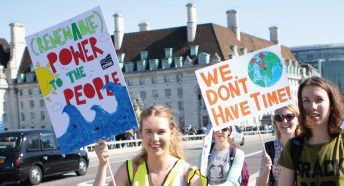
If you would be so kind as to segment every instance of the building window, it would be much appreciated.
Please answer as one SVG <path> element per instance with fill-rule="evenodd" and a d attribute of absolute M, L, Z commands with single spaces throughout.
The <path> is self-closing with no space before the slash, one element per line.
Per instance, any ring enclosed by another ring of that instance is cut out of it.
<path fill-rule="evenodd" d="M 35 119 L 35 115 L 34 112 L 30 112 L 31 120 L 34 120 Z"/>
<path fill-rule="evenodd" d="M 171 102 L 167 102 L 165 103 L 167 107 L 171 108 Z"/>
<path fill-rule="evenodd" d="M 203 126 L 207 126 L 209 123 L 209 117 L 208 116 L 204 116 L 202 117 L 203 121 Z"/>
<path fill-rule="evenodd" d="M 44 100 L 42 99 L 40 99 L 40 107 L 44 107 Z"/>
<path fill-rule="evenodd" d="M 7 121 L 7 114 L 3 114 L 3 122 L 6 123 Z"/>
<path fill-rule="evenodd" d="M 28 91 L 29 96 L 30 95 L 32 95 L 32 90 L 30 88 Z"/>
<path fill-rule="evenodd" d="M 127 80 L 128 87 L 129 86 L 135 85 L 134 84 L 132 80 L 131 80 Z"/>
<path fill-rule="evenodd" d="M 179 110 L 184 110 L 184 106 L 182 101 L 178 101 L 178 106 Z"/>
<path fill-rule="evenodd" d="M 146 97 L 146 91 L 140 91 L 140 98 L 145 99 Z"/>
<path fill-rule="evenodd" d="M 183 96 L 183 89 L 182 88 L 178 88 L 178 96 L 181 97 Z"/>
<path fill-rule="evenodd" d="M 153 91 L 153 98 L 158 98 L 159 96 L 158 91 L 159 90 L 155 89 Z"/>
<path fill-rule="evenodd" d="M 43 111 L 39 112 L 41 113 L 41 120 L 44 121 L 45 119 L 45 112 Z"/>
<path fill-rule="evenodd" d="M 21 113 L 21 121 L 25 121 L 25 114 L 23 113 Z"/>
<path fill-rule="evenodd" d="M 145 85 L 145 80 L 146 79 L 142 78 L 140 80 L 140 85 Z"/>
<path fill-rule="evenodd" d="M 33 108 L 34 106 L 34 101 L 32 100 L 29 101 L 30 108 Z"/>
<path fill-rule="evenodd" d="M 164 76 L 164 82 L 167 83 L 171 81 L 169 76 Z"/>
<path fill-rule="evenodd" d="M 180 116 L 182 117 L 179 117 L 179 122 L 180 126 L 184 126 L 185 122 L 185 121 L 184 117 Z"/>
<path fill-rule="evenodd" d="M 171 89 L 165 89 L 165 95 L 166 97 L 170 97 L 171 95 Z"/>
<path fill-rule="evenodd" d="M 158 84 L 158 77 L 152 77 L 152 84 Z"/>
<path fill-rule="evenodd" d="M 178 74 L 177 75 L 177 82 L 181 82 L 183 77 L 183 75 L 184 74 L 180 73 Z"/>
<path fill-rule="evenodd" d="M 20 107 L 23 108 L 24 108 L 24 102 L 22 101 L 20 101 Z"/>

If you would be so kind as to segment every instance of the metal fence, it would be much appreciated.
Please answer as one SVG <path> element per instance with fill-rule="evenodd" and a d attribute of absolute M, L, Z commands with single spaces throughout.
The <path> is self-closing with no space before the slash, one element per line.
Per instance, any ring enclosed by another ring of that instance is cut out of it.
<path fill-rule="evenodd" d="M 113 141 L 107 142 L 108 148 L 111 149 L 115 149 L 124 148 L 141 146 L 142 145 L 142 141 L 141 139 L 137 139 L 135 140 L 129 140 L 117 141 Z M 181 140 L 184 141 L 203 140 L 206 134 L 199 134 L 197 135 L 185 135 L 181 136 Z M 246 132 L 241 132 L 245 135 L 257 135 L 258 133 L 258 131 L 244 131 Z M 95 147 L 95 144 L 92 144 L 87 146 L 87 150 L 90 151 L 94 151 Z M 271 130 L 263 130 L 265 131 L 260 131 L 261 134 L 266 134 L 271 133 Z"/>

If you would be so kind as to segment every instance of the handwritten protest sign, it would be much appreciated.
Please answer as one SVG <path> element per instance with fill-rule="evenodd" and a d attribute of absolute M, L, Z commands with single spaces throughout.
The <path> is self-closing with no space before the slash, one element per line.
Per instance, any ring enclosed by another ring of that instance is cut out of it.
<path fill-rule="evenodd" d="M 293 103 L 289 83 L 281 54 L 281 49 L 279 44 L 271 47 L 256 51 L 243 56 L 216 64 L 196 71 L 196 75 L 209 116 L 215 131 L 223 128 L 251 118 L 256 115 L 263 114 Z"/>
<path fill-rule="evenodd" d="M 201 157 L 201 163 L 200 168 L 202 176 L 203 175 L 207 175 L 208 159 L 208 158 L 211 148 L 213 136 L 213 129 L 211 128 L 209 132 L 205 137 L 203 140 L 203 145 Z"/>
<path fill-rule="evenodd" d="M 125 81 L 115 53 L 111 38 L 108 32 L 100 7 L 96 7 L 71 19 L 32 35 L 26 37 L 28 48 L 36 74 L 39 85 L 59 144 L 62 152 L 68 152 L 92 143 L 103 137 L 107 138 L 137 126 L 136 118 L 134 113 L 126 87 Z"/>

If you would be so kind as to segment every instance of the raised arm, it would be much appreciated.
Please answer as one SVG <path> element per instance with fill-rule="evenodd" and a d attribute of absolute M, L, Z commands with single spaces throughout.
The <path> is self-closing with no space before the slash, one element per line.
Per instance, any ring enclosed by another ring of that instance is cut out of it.
<path fill-rule="evenodd" d="M 108 166 L 107 161 L 109 160 L 109 156 L 108 149 L 106 142 L 102 140 L 97 143 L 95 150 L 99 161 L 99 163 L 98 168 L 95 180 L 93 185 L 96 186 L 105 186 L 107 168 Z M 116 183 L 113 183 L 113 181 L 109 182 L 109 186 L 129 186 L 128 176 L 127 171 L 126 163 L 124 162 L 119 168 L 116 173 L 114 177 Z"/>
<path fill-rule="evenodd" d="M 106 177 L 107 166 L 108 156 L 109 158 L 108 148 L 106 143 L 104 140 L 100 140 L 96 145 L 95 147 L 95 151 L 99 161 L 98 168 L 95 180 L 93 185 L 96 186 L 104 186 Z"/>
<path fill-rule="evenodd" d="M 260 171 L 259 177 L 258 177 L 256 182 L 256 186 L 264 186 L 268 185 L 269 178 L 270 174 L 270 171 L 272 167 L 272 161 L 269 155 L 264 151 L 263 150 L 261 166 Z"/>

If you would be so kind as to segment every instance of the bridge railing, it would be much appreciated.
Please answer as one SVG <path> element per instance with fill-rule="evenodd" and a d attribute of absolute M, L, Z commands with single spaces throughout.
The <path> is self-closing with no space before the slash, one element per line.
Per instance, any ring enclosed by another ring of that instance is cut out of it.
<path fill-rule="evenodd" d="M 138 139 L 134 140 L 129 140 L 117 141 L 113 141 L 107 142 L 108 148 L 111 149 L 125 148 L 130 147 L 135 147 L 140 146 L 142 145 L 142 141 L 141 139 Z M 185 135 L 181 136 L 181 140 L 184 141 L 203 140 L 205 136 L 205 134 L 199 134 L 195 135 Z M 256 131 L 244 131 L 246 132 L 241 132 L 245 135 L 256 135 L 259 133 Z M 91 144 L 87 146 L 86 147 L 88 151 L 94 151 L 95 147 L 95 144 Z M 271 131 L 265 130 L 264 131 L 260 131 L 261 134 L 264 134 L 271 133 Z"/>

